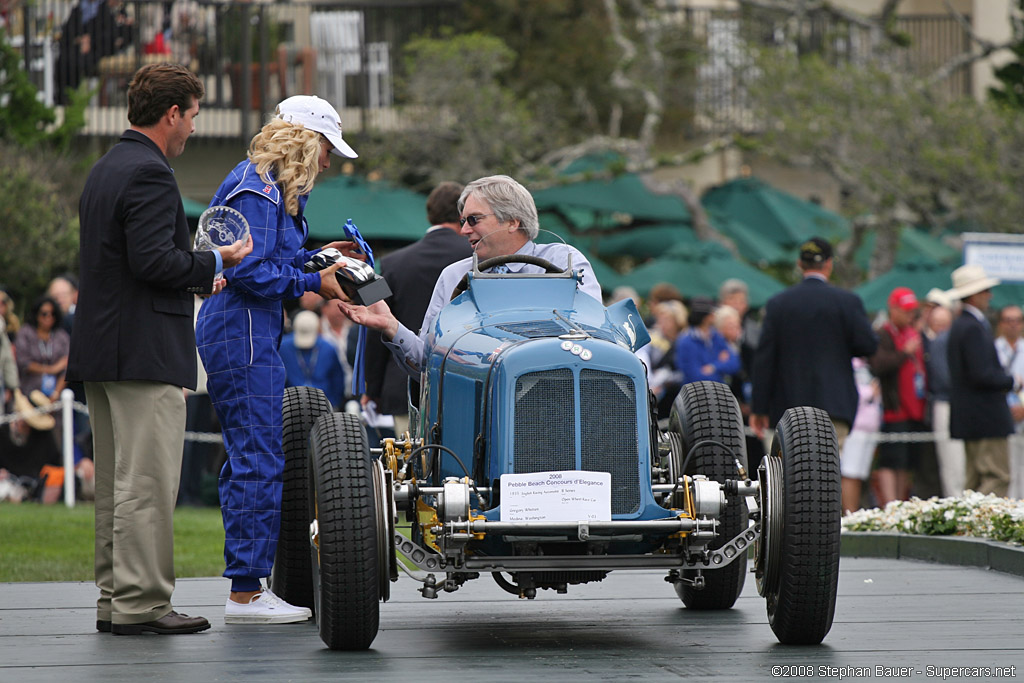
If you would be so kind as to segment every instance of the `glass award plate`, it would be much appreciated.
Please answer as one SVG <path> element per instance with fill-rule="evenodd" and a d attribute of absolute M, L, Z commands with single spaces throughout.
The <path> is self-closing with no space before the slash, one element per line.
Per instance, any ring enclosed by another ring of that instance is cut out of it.
<path fill-rule="evenodd" d="M 244 216 L 237 210 L 224 206 L 215 206 L 207 209 L 200 216 L 193 246 L 194 251 L 207 251 L 230 245 L 239 240 L 246 241 L 250 232 L 248 223 Z"/>

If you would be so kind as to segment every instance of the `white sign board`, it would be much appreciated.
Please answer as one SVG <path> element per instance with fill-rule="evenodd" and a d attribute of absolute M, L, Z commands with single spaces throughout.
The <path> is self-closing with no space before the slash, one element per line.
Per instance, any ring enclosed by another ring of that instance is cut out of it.
<path fill-rule="evenodd" d="M 997 233 L 963 233 L 964 249 L 964 263 L 968 265 L 978 265 L 983 267 L 987 275 L 1008 282 L 1024 282 L 1024 235 Z"/>
<path fill-rule="evenodd" d="M 552 522 L 611 521 L 611 474 L 606 472 L 561 471 L 523 474 L 503 474 L 500 481 L 501 493 L 501 522 Z"/>

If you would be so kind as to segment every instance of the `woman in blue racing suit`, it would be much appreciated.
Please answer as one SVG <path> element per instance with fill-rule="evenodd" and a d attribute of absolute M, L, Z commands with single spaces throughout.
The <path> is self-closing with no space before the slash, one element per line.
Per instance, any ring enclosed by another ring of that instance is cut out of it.
<path fill-rule="evenodd" d="M 316 252 L 303 249 L 309 230 L 302 213 L 317 175 L 330 165 L 330 152 L 353 159 L 357 154 L 342 140 L 340 117 L 330 104 L 314 96 L 294 96 L 281 102 L 270 122 L 251 140 L 248 157 L 230 172 L 213 197 L 210 206 L 229 206 L 245 216 L 253 239 L 253 252 L 225 275 L 228 284 L 221 295 L 204 300 L 196 325 L 197 348 L 208 375 L 208 389 L 222 428 L 228 458 L 219 476 L 219 492 L 225 535 L 225 576 L 232 580 L 225 611 L 225 623 L 287 623 L 308 620 L 310 609 L 290 605 L 262 587 L 260 578 L 270 576 L 279 534 L 284 460 L 282 445 L 282 404 L 286 376 L 278 350 L 283 328 L 283 300 L 296 298 L 311 290 L 326 298 L 339 298 L 343 293 L 334 275 L 337 265 L 319 272 L 305 273 L 302 266 Z M 325 246 L 337 248 L 347 255 L 355 255 L 352 242 L 336 242 Z"/>

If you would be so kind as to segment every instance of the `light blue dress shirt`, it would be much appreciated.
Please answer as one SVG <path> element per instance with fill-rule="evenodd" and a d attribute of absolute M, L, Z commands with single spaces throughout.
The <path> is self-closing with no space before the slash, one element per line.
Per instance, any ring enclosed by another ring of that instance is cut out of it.
<path fill-rule="evenodd" d="M 455 288 L 464 275 L 472 269 L 472 256 L 447 266 L 441 273 L 436 283 L 418 335 L 400 323 L 393 341 L 382 340 L 391 351 L 399 365 L 411 376 L 418 376 L 423 362 L 427 336 L 442 308 L 448 303 Z M 569 245 L 559 243 L 543 244 L 527 241 L 516 253 L 520 255 L 530 255 L 544 259 L 563 269 L 567 267 L 570 253 L 573 271 L 582 271 L 582 282 L 579 287 L 581 292 L 601 301 L 601 287 L 588 260 L 580 251 Z M 506 265 L 511 273 L 543 273 L 544 269 L 536 265 L 513 262 Z"/>

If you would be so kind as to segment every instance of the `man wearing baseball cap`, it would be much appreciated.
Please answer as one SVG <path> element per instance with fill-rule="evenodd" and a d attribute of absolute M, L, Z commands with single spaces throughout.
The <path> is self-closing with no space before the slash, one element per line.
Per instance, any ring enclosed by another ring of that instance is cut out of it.
<path fill-rule="evenodd" d="M 1007 392 L 1021 390 L 1021 378 L 1007 375 L 999 361 L 990 324 L 986 317 L 992 296 L 991 289 L 1000 283 L 998 279 L 988 276 L 980 265 L 964 265 L 952 272 L 953 287 L 948 293 L 952 298 L 962 300 L 963 310 L 951 328 L 948 353 L 951 384 L 950 395 L 950 430 L 952 438 L 964 440 L 966 453 L 966 489 L 1006 496 L 1010 478 L 1009 467 L 1008 436 L 1015 430 L 1006 397 Z"/>
<path fill-rule="evenodd" d="M 914 324 L 919 305 L 916 295 L 908 287 L 896 287 L 890 294 L 888 300 L 889 320 L 879 328 L 879 349 L 870 360 L 870 367 L 880 382 L 883 407 L 883 433 L 925 432 L 927 428 L 924 423 L 926 404 L 926 364 L 921 334 Z M 910 491 L 910 474 L 921 457 L 922 442 L 886 442 L 879 444 L 877 479 L 878 504 L 883 507 L 891 500 L 908 500 Z"/>
<path fill-rule="evenodd" d="M 798 265 L 804 276 L 802 282 L 772 297 L 766 304 L 761 336 L 754 358 L 752 377 L 753 387 L 751 426 L 759 437 L 791 407 L 812 406 L 826 411 L 832 419 L 841 449 L 857 410 L 858 396 L 853 373 L 852 358 L 873 356 L 877 347 L 877 340 L 871 328 L 862 302 L 856 294 L 827 284 L 834 264 L 830 242 L 815 236 L 800 246 Z"/>

